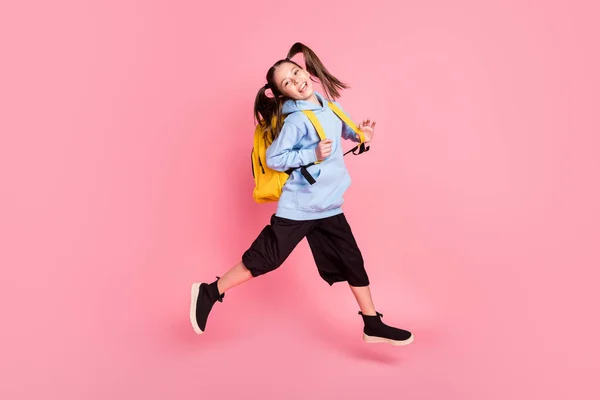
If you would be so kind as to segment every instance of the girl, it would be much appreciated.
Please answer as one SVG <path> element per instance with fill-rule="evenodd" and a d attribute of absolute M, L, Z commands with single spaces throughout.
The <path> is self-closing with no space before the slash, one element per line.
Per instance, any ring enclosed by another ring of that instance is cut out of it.
<path fill-rule="evenodd" d="M 253 278 L 274 270 L 283 263 L 301 240 L 306 237 L 321 277 L 329 284 L 347 281 L 360 309 L 358 313 L 364 320 L 363 341 L 370 343 L 383 342 L 395 345 L 407 345 L 415 339 L 411 332 L 391 327 L 381 321 L 382 314 L 376 311 L 369 290 L 369 279 L 364 267 L 363 258 L 342 210 L 343 196 L 351 181 L 344 163 L 341 139 L 359 141 L 357 135 L 335 115 L 328 105 L 328 99 L 340 98 L 339 90 L 349 87 L 329 73 L 312 50 L 300 43 L 296 43 L 291 48 L 286 59 L 276 62 L 269 70 L 266 77 L 267 83 L 259 90 L 255 101 L 254 112 L 257 122 L 264 125 L 273 141 L 267 150 L 266 166 L 276 171 L 289 171 L 290 175 L 282 189 L 275 215 L 243 255 L 241 261 L 220 278 L 211 283 L 193 283 L 191 294 L 190 318 L 194 331 L 200 335 L 204 332 L 210 311 L 217 301 L 222 302 L 226 291 Z M 313 110 L 328 138 L 321 141 L 315 129 L 302 110 Z M 371 142 L 374 132 L 375 122 L 367 119 L 358 126 L 364 134 L 366 142 Z M 304 55 L 306 70 L 290 59 L 299 52 Z M 325 92 L 326 97 L 315 91 L 311 81 L 313 77 L 319 80 Z M 305 167 L 317 182 L 310 185 L 298 167 Z M 270 122 L 275 115 L 278 122 L 273 127 Z M 266 95 L 267 89 L 273 93 L 271 97 Z"/>

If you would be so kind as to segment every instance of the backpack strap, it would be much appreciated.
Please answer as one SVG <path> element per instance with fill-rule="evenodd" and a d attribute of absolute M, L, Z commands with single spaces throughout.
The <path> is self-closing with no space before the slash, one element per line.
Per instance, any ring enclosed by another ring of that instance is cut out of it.
<path fill-rule="evenodd" d="M 356 155 L 362 154 L 364 152 L 368 151 L 370 147 L 365 145 L 365 139 L 364 134 L 356 125 L 337 105 L 332 102 L 328 102 L 329 107 L 331 108 L 334 113 L 356 133 L 360 141 L 359 145 L 348 151 L 343 155 L 345 155 L 351 152 Z M 359 149 L 358 153 L 355 152 Z"/>
<path fill-rule="evenodd" d="M 327 138 L 325 133 L 316 115 L 313 111 L 309 110 L 303 110 L 302 112 L 307 116 L 313 125 L 321 141 L 326 139 Z M 321 163 L 321 161 L 317 161 L 313 164 L 317 164 Z M 310 183 L 310 178 L 309 181 Z"/>
<path fill-rule="evenodd" d="M 315 128 L 316 131 L 320 138 L 320 140 L 325 140 L 326 136 L 324 131 L 321 125 L 314 112 L 310 110 L 303 110 L 302 112 L 307 116 Z"/>
<path fill-rule="evenodd" d="M 325 140 L 326 136 L 321 124 L 313 111 L 309 110 L 302 110 L 302 113 L 306 115 L 313 125 L 320 139 L 321 140 Z M 308 172 L 307 167 L 317 164 L 321 163 L 321 161 L 315 161 L 315 162 L 302 166 L 296 168 L 292 168 L 286 171 L 289 175 L 295 169 L 299 169 L 304 178 L 312 185 L 317 182 L 316 181 L 313 176 Z"/>

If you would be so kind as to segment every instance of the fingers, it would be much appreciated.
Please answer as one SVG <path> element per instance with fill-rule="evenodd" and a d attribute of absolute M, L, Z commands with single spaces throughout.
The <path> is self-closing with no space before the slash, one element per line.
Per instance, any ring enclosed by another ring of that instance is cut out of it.
<path fill-rule="evenodd" d="M 326 139 L 322 141 L 321 141 L 319 145 L 321 148 L 322 152 L 326 152 L 326 151 L 330 152 L 331 150 L 333 141 L 330 139 Z"/>
<path fill-rule="evenodd" d="M 365 119 L 359 126 L 359 128 L 366 127 L 364 126 L 369 126 L 373 128 L 374 127 L 376 123 L 375 121 L 371 121 L 371 119 Z"/>
<path fill-rule="evenodd" d="M 320 155 L 319 159 L 323 160 L 324 159 L 328 157 L 331 153 L 333 140 L 331 139 L 324 139 L 319 143 L 318 148 L 318 152 Z"/>

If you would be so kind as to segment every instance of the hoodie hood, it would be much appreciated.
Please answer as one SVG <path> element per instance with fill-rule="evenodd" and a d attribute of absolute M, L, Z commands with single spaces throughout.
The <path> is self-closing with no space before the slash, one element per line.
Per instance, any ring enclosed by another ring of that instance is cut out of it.
<path fill-rule="evenodd" d="M 316 111 L 320 110 L 324 110 L 328 108 L 328 100 L 324 98 L 321 94 L 315 91 L 314 93 L 322 105 L 319 105 L 309 101 L 301 100 L 296 100 L 288 99 L 284 104 L 282 108 L 282 114 L 287 115 L 298 111 L 309 110 Z"/>

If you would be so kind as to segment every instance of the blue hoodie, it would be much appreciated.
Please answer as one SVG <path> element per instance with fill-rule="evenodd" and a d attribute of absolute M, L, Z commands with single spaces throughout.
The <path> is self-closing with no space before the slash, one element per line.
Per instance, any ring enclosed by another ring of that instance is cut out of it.
<path fill-rule="evenodd" d="M 285 171 L 291 168 L 303 166 L 317 161 L 316 148 L 320 139 L 310 120 L 300 111 L 311 110 L 315 113 L 327 137 L 332 140 L 332 152 L 323 162 L 307 167 L 308 171 L 317 181 L 311 186 L 298 169 L 293 171 L 283 187 L 277 208 L 276 216 L 294 220 L 311 220 L 329 217 L 342 213 L 343 196 L 352 181 L 344 162 L 342 143 L 341 138 L 358 142 L 356 135 L 329 107 L 325 98 L 320 93 L 314 92 L 321 105 L 312 102 L 299 100 L 287 100 L 283 106 L 282 113 L 287 116 L 280 134 L 266 150 L 266 163 L 269 168 L 279 171 Z M 335 101 L 336 106 L 342 107 Z"/>

